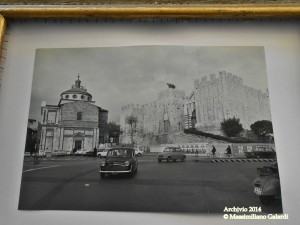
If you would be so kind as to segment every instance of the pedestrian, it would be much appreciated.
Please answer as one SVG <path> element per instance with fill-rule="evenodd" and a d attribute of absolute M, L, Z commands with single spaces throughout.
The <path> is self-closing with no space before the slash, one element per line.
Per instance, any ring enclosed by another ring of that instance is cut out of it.
<path fill-rule="evenodd" d="M 230 146 L 229 144 L 226 150 L 227 157 L 228 155 L 229 157 L 232 153 Z"/>
<path fill-rule="evenodd" d="M 213 156 L 215 156 L 216 150 L 215 146 L 213 144 L 212 148 L 213 147 L 211 151 Z"/>
<path fill-rule="evenodd" d="M 94 154 L 92 155 L 97 156 L 97 150 L 96 145 L 93 150 L 94 152 L 93 151 Z"/>

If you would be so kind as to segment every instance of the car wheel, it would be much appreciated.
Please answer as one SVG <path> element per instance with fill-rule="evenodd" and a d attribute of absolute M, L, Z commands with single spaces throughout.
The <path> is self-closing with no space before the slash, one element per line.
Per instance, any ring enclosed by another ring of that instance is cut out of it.
<path fill-rule="evenodd" d="M 159 159 L 158 158 L 158 162 L 161 163 L 163 161 Z"/>
<path fill-rule="evenodd" d="M 96 157 L 101 158 L 101 155 L 100 154 Z"/>
<path fill-rule="evenodd" d="M 186 157 L 184 156 L 183 157 L 182 155 L 181 160 L 183 163 L 186 159 Z"/>
<path fill-rule="evenodd" d="M 176 159 L 173 159 L 173 162 L 176 162 Z"/>
<path fill-rule="evenodd" d="M 269 195 L 271 196 L 259 196 L 259 198 L 262 204 L 267 205 L 271 203 L 271 202 L 275 200 L 275 196 L 273 195 Z"/>
<path fill-rule="evenodd" d="M 100 173 L 101 180 L 102 178 L 103 180 L 106 176 L 106 174 L 104 173 Z"/>
<path fill-rule="evenodd" d="M 138 153 L 137 156 L 140 157 L 141 155 L 141 153 Z"/>
<path fill-rule="evenodd" d="M 170 163 L 171 161 L 171 157 L 167 157 L 167 162 Z"/>

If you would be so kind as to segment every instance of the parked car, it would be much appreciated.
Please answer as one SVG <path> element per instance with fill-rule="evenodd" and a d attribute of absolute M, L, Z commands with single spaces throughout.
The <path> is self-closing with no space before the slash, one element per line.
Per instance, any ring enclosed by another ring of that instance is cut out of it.
<path fill-rule="evenodd" d="M 97 152 L 97 157 L 100 158 L 106 157 L 107 153 L 110 148 L 100 148 L 102 149 L 98 149 Z"/>
<path fill-rule="evenodd" d="M 166 147 L 163 152 L 158 154 L 158 158 L 157 156 L 158 162 L 162 162 L 162 160 L 166 160 L 168 163 L 172 161 L 176 162 L 177 160 L 181 160 L 182 162 L 186 160 L 186 156 L 182 149 L 178 147 Z"/>
<path fill-rule="evenodd" d="M 281 199 L 281 191 L 279 174 L 278 169 L 278 163 L 274 163 L 269 166 L 262 166 L 264 167 L 257 168 L 257 173 L 258 175 L 253 182 L 254 192 L 259 198 L 262 203 L 262 204 L 266 205 L 271 203 L 272 202 L 276 199 Z"/>
<path fill-rule="evenodd" d="M 39 150 L 38 155 L 40 157 L 46 157 L 46 152 L 42 150 Z"/>
<path fill-rule="evenodd" d="M 245 152 L 245 156 L 248 158 L 276 158 L 276 152 L 274 151 L 253 151 L 251 152 Z"/>
<path fill-rule="evenodd" d="M 92 148 L 91 150 L 85 151 L 84 150 L 83 155 L 88 156 L 94 156 L 94 151 Z"/>
<path fill-rule="evenodd" d="M 75 155 L 82 155 L 88 150 L 82 149 L 78 149 L 75 153 Z"/>
<path fill-rule="evenodd" d="M 31 156 L 30 152 L 25 152 L 24 155 L 24 157 L 30 157 Z"/>
<path fill-rule="evenodd" d="M 135 152 L 135 155 L 139 157 L 143 155 L 144 152 L 138 148 L 134 148 Z"/>
<path fill-rule="evenodd" d="M 138 162 L 135 154 L 135 150 L 131 148 L 113 148 L 107 151 L 106 159 L 100 163 L 100 174 L 101 178 L 103 178 L 108 174 L 118 174 L 122 173 L 129 174 L 132 176 L 134 176 L 138 169 Z"/>

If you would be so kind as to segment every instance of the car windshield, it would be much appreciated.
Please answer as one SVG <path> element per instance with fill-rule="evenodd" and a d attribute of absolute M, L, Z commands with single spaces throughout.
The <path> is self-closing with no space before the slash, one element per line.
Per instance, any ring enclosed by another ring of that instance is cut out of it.
<path fill-rule="evenodd" d="M 108 157 L 132 157 L 133 155 L 133 150 L 131 149 L 115 149 L 108 151 L 107 156 Z"/>

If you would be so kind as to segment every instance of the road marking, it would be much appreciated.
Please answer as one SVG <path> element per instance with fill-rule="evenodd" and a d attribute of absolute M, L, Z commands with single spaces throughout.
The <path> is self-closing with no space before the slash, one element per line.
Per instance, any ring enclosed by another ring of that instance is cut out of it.
<path fill-rule="evenodd" d="M 211 160 L 209 161 L 213 163 L 222 162 L 275 162 L 278 160 L 274 159 L 213 159 L 215 160 Z"/>
<path fill-rule="evenodd" d="M 53 166 L 43 167 L 31 169 L 26 170 L 22 171 L 23 173 L 26 172 L 30 172 L 31 171 L 44 169 L 56 167 L 60 167 L 62 165 L 55 165 Z"/>
<path fill-rule="evenodd" d="M 89 184 L 85 184 L 86 187 L 89 187 Z"/>

